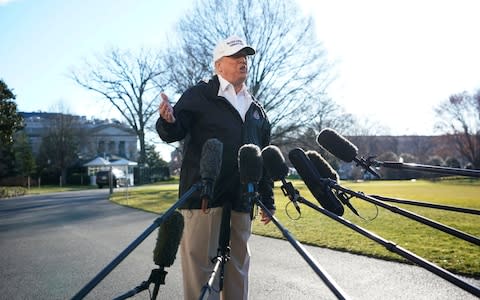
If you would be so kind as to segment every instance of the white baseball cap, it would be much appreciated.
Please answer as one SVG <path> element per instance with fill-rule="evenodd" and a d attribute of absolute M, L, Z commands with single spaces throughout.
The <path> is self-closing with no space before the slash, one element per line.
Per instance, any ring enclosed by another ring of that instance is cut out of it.
<path fill-rule="evenodd" d="M 219 41 L 214 49 L 213 54 L 213 62 L 215 62 L 219 59 L 226 56 L 230 56 L 242 51 L 247 55 L 254 55 L 256 51 L 252 47 L 247 45 L 245 41 L 241 38 L 237 36 L 233 35 L 224 40 Z"/>

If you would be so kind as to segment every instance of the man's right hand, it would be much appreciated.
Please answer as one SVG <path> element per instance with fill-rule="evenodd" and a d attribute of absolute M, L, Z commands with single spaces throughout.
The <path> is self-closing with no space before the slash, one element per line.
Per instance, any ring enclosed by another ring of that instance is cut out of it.
<path fill-rule="evenodd" d="M 161 95 L 162 100 L 159 107 L 159 111 L 160 115 L 163 119 L 169 123 L 174 123 L 176 119 L 175 118 L 173 112 L 173 108 L 169 102 L 168 100 L 168 96 L 162 92 Z"/>

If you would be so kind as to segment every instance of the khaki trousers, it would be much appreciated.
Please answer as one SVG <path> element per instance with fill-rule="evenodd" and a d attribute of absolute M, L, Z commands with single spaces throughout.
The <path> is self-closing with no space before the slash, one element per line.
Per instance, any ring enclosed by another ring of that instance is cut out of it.
<path fill-rule="evenodd" d="M 180 247 L 182 267 L 184 291 L 184 299 L 188 300 L 199 299 L 202 287 L 207 283 L 211 275 L 215 262 L 211 262 L 217 255 L 219 243 L 219 236 L 222 213 L 222 207 L 218 208 L 210 208 L 208 214 L 199 209 L 190 210 L 184 209 L 181 212 L 184 218 L 184 229 Z M 231 258 L 225 265 L 225 271 L 223 289 L 219 294 L 218 275 L 209 299 L 223 299 L 225 300 L 248 299 L 248 278 L 250 258 L 250 251 L 247 243 L 251 233 L 251 221 L 249 213 L 241 213 L 232 211 L 231 215 L 230 254 Z"/>

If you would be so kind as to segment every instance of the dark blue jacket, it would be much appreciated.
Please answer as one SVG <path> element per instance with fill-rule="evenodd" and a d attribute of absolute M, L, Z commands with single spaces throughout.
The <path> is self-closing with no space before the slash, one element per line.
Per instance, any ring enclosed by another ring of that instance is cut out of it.
<path fill-rule="evenodd" d="M 181 169 L 179 193 L 180 197 L 196 183 L 201 181 L 199 169 L 202 147 L 209 138 L 216 138 L 223 143 L 223 151 L 221 171 L 215 183 L 213 200 L 209 201 L 209 207 L 221 207 L 225 201 L 231 201 L 233 210 L 241 212 L 251 212 L 252 205 L 242 196 L 244 188 L 240 182 L 238 167 L 238 152 L 240 147 L 245 144 L 255 144 L 261 149 L 270 144 L 271 127 L 265 112 L 259 103 L 254 99 L 246 114 L 244 122 L 235 108 L 223 97 L 218 96 L 219 84 L 218 76 L 214 76 L 207 82 L 201 82 L 185 91 L 174 107 L 175 123 L 168 123 L 160 117 L 156 124 L 157 131 L 162 140 L 169 143 L 184 139 L 183 158 Z M 263 175 L 257 187 L 263 203 L 270 209 L 274 209 L 273 190 L 273 182 Z M 191 196 L 182 208 L 197 209 L 201 208 L 200 191 Z"/>

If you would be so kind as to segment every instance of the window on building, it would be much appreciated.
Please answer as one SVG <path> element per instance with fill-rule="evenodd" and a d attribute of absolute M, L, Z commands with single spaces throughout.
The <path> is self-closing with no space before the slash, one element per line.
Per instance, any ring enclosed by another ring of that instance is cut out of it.
<path fill-rule="evenodd" d="M 108 152 L 111 154 L 116 154 L 115 143 L 114 141 L 109 141 L 108 146 Z"/>
<path fill-rule="evenodd" d="M 126 157 L 126 146 L 125 141 L 120 141 L 118 145 L 118 152 L 119 156 Z"/>
<path fill-rule="evenodd" d="M 105 153 L 106 149 L 105 148 L 105 142 L 103 141 L 99 141 L 98 146 L 98 153 Z"/>

